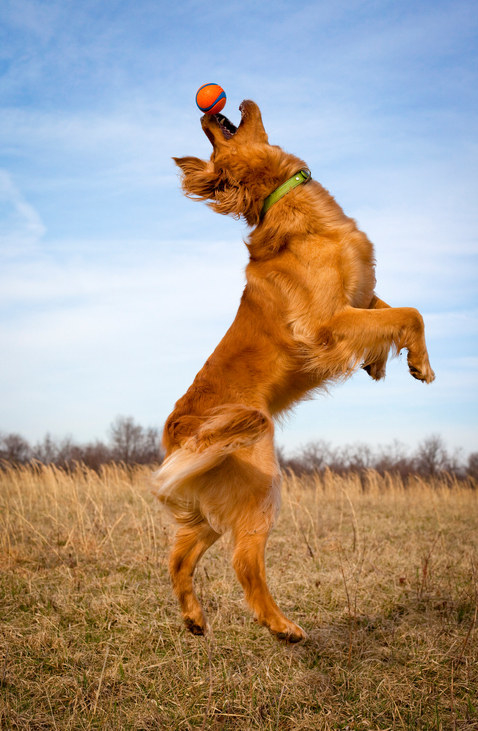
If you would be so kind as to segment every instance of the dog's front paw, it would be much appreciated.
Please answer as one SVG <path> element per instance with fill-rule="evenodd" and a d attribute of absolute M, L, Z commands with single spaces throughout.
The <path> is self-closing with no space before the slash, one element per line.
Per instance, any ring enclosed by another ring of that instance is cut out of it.
<path fill-rule="evenodd" d="M 365 365 L 361 366 L 365 371 L 372 379 L 377 381 L 385 378 L 386 372 L 386 361 L 379 361 Z"/>
<path fill-rule="evenodd" d="M 427 357 L 423 358 L 422 362 L 418 363 L 408 355 L 408 363 L 410 374 L 415 378 L 420 381 L 428 383 L 432 383 L 435 379 L 435 373 L 431 367 Z"/>

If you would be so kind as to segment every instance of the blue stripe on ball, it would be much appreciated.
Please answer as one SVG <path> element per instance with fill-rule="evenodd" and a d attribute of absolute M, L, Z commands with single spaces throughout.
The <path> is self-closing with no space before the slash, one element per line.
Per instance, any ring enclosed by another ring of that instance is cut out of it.
<path fill-rule="evenodd" d="M 199 108 L 203 111 L 206 112 L 213 108 L 221 99 L 225 99 L 226 95 L 224 91 L 216 98 L 216 100 L 206 108 L 202 107 Z"/>
<path fill-rule="evenodd" d="M 219 85 L 215 83 L 210 82 L 201 86 L 198 90 L 197 95 L 203 89 L 209 86 L 219 86 Z"/>

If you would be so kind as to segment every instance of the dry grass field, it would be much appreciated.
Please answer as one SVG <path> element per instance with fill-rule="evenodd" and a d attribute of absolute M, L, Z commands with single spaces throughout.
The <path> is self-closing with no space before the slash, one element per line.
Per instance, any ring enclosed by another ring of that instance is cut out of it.
<path fill-rule="evenodd" d="M 42 466 L 0 470 L 0 725 L 1 729 L 267 729 L 296 730 L 478 729 L 478 491 L 462 486 L 416 481 L 405 488 L 399 480 L 370 473 L 363 479 L 326 474 L 321 478 L 285 478 L 281 516 L 268 544 L 269 583 L 281 607 L 309 633 L 308 642 L 299 646 L 282 645 L 251 620 L 230 566 L 227 537 L 212 547 L 197 572 L 197 585 L 212 627 L 207 639 L 190 636 L 182 627 L 178 608 L 170 592 L 167 570 L 167 550 L 172 528 L 148 492 L 148 468 L 105 467 L 99 474 L 80 466 L 72 473 Z"/>

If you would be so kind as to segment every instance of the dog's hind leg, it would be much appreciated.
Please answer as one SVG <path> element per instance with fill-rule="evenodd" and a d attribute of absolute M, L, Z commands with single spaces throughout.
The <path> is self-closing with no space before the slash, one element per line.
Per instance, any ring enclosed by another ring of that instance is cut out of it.
<path fill-rule="evenodd" d="M 196 521 L 192 520 L 187 524 L 181 525 L 178 529 L 170 555 L 169 567 L 173 588 L 181 607 L 184 621 L 186 626 L 193 634 L 202 635 L 206 632 L 207 625 L 206 620 L 201 606 L 193 588 L 193 575 L 198 562 L 205 552 L 220 536 L 202 517 L 198 516 Z"/>
<path fill-rule="evenodd" d="M 265 546 L 279 506 L 281 477 L 275 457 L 272 439 L 265 439 L 244 455 L 244 459 L 236 460 L 235 508 L 230 513 L 232 520 L 231 524 L 234 548 L 233 555 L 233 566 L 244 591 L 246 601 L 253 611 L 258 622 L 266 627 L 279 638 L 292 642 L 297 642 L 305 638 L 305 633 L 301 628 L 285 617 L 271 596 L 266 580 L 265 557 Z"/>
<path fill-rule="evenodd" d="M 305 638 L 305 632 L 298 626 L 284 616 L 272 597 L 267 587 L 264 556 L 268 533 L 260 533 L 252 534 L 243 532 L 235 535 L 235 546 L 233 558 L 233 566 L 244 591 L 246 600 L 253 611 L 258 622 L 266 627 L 280 639 L 284 639 L 290 642 L 297 642 Z"/>

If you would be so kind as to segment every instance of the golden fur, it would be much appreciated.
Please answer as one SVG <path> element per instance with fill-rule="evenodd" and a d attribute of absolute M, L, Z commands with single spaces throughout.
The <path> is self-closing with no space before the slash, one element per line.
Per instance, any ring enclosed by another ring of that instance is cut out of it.
<path fill-rule="evenodd" d="M 422 317 L 414 307 L 391 308 L 375 295 L 374 257 L 372 244 L 320 184 L 313 179 L 289 192 L 261 218 L 262 202 L 272 191 L 306 165 L 301 160 L 269 144 L 257 104 L 247 100 L 241 104 L 242 122 L 233 136 L 225 130 L 219 115 L 202 117 L 202 125 L 214 148 L 209 162 L 191 156 L 174 160 L 182 171 L 182 185 L 186 195 L 205 201 L 217 212 L 244 218 L 252 229 L 247 244 L 251 256 L 246 271 L 247 282 L 235 320 L 184 396 L 179 399 L 165 426 L 163 440 L 167 453 L 164 463 L 154 477 L 156 494 L 176 518 L 178 528 L 170 559 L 171 579 L 187 626 L 193 633 L 203 634 L 207 624 L 192 584 L 194 570 L 203 553 L 227 530 L 232 531 L 234 546 L 233 563 L 247 600 L 259 622 L 279 637 L 294 642 L 304 638 L 304 631 L 284 616 L 267 590 L 264 563 L 265 544 L 280 503 L 280 474 L 273 446 L 273 419 L 315 389 L 350 375 L 361 365 L 375 379 L 383 378 L 389 353 L 407 349 L 409 370 L 414 377 L 428 383 L 435 379 L 427 355 Z"/>

